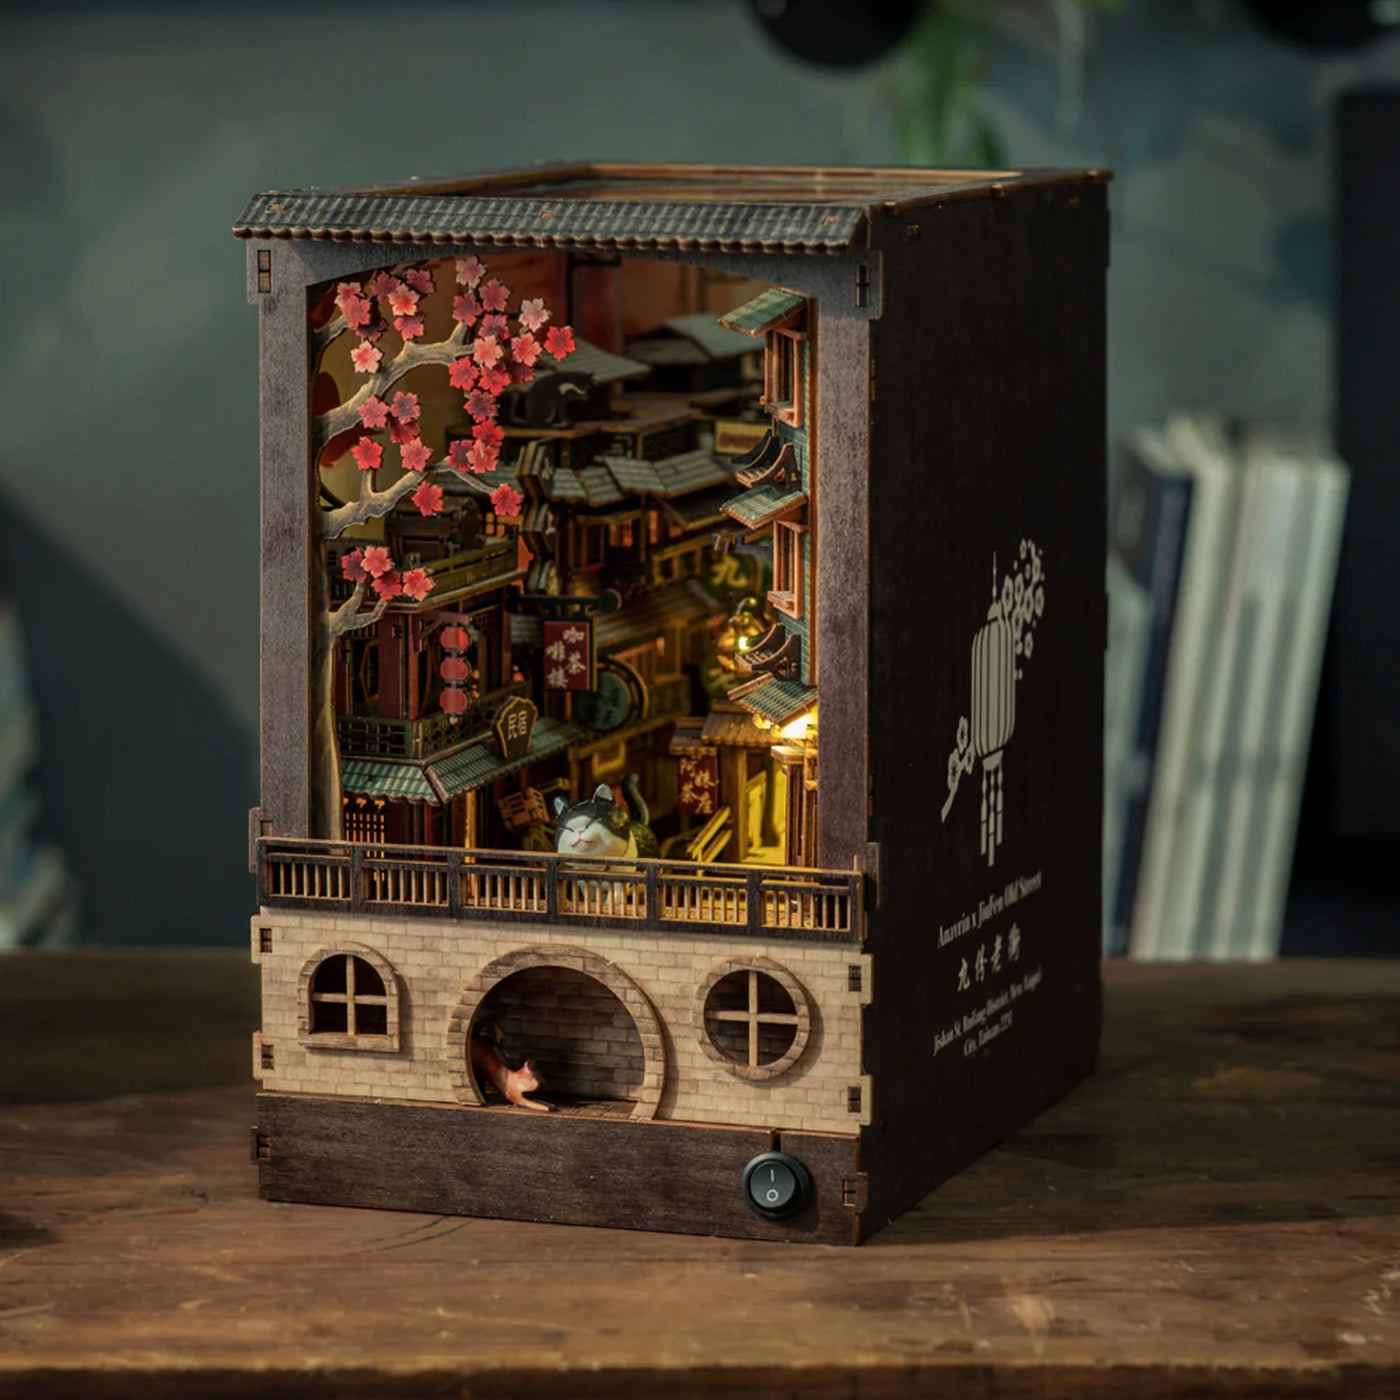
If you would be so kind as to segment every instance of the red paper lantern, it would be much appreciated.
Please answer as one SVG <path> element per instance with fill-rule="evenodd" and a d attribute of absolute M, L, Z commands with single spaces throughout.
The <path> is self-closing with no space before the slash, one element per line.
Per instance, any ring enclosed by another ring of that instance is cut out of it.
<path fill-rule="evenodd" d="M 470 673 L 470 668 L 464 659 L 459 656 L 447 656 L 442 661 L 439 668 L 441 677 L 449 683 L 459 683 L 465 681 Z"/>
<path fill-rule="evenodd" d="M 468 705 L 468 698 L 464 691 L 457 689 L 445 688 L 441 696 L 441 709 L 449 715 L 459 716 L 464 713 Z"/>
<path fill-rule="evenodd" d="M 441 642 L 444 649 L 448 651 L 466 651 L 470 645 L 470 637 L 466 630 L 459 626 L 448 626 L 443 629 L 441 636 Z"/>

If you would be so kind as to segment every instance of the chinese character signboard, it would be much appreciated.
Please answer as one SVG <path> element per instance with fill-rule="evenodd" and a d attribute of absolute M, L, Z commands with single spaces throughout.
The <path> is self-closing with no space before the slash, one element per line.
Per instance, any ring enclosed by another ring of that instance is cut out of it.
<path fill-rule="evenodd" d="M 685 753 L 679 760 L 679 788 L 678 803 L 680 812 L 685 815 L 710 816 L 715 812 L 718 787 L 718 762 L 716 752 Z"/>
<path fill-rule="evenodd" d="M 591 690 L 593 686 L 591 622 L 580 620 L 566 621 L 545 621 L 544 626 L 545 686 L 546 690 L 565 691 Z"/>
<path fill-rule="evenodd" d="M 506 760 L 514 760 L 522 757 L 529 751 L 533 736 L 533 731 L 538 712 L 536 706 L 529 700 L 519 696 L 512 696 L 499 711 L 493 726 L 500 748 L 501 757 Z"/>

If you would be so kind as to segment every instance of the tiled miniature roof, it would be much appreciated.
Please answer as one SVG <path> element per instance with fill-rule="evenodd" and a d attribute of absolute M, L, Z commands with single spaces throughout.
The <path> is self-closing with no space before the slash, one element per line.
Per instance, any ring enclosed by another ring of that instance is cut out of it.
<path fill-rule="evenodd" d="M 459 794 L 472 790 L 531 763 L 556 753 L 580 736 L 580 731 L 562 721 L 541 715 L 536 722 L 530 748 L 522 757 L 507 761 L 481 743 L 472 745 L 428 766 L 432 775 L 449 799 Z"/>
<path fill-rule="evenodd" d="M 773 680 L 766 684 L 733 697 L 744 709 L 768 719 L 775 725 L 781 725 L 809 711 L 817 704 L 818 691 L 794 681 Z"/>
<path fill-rule="evenodd" d="M 233 228 L 236 236 L 455 244 L 481 243 L 545 247 L 711 249 L 757 252 L 841 252 L 856 244 L 873 209 L 893 211 L 967 198 L 991 198 L 1020 187 L 1104 180 L 1096 171 L 981 171 L 916 168 L 829 168 L 662 166 L 597 162 L 446 179 L 413 179 L 399 184 L 347 189 L 302 188 L 262 193 L 252 199 Z"/>
<path fill-rule="evenodd" d="M 594 621 L 595 645 L 600 649 L 616 646 L 678 624 L 683 625 L 705 619 L 719 619 L 725 615 L 726 607 L 714 598 L 696 578 L 690 577 L 671 583 L 629 600 L 616 612 L 598 615 Z"/>
<path fill-rule="evenodd" d="M 342 772 L 342 787 L 345 792 L 359 794 L 437 803 L 438 796 L 429 783 L 421 767 L 411 764 L 356 759 L 344 761 Z"/>
<path fill-rule="evenodd" d="M 713 708 L 705 721 L 701 734 L 704 741 L 708 744 L 767 749 L 774 743 L 776 737 L 771 730 L 762 730 L 755 724 L 752 714 L 744 710 L 734 711 Z"/>
<path fill-rule="evenodd" d="M 730 479 L 728 473 L 707 449 L 696 449 L 652 462 L 619 454 L 603 454 L 599 459 L 607 468 L 618 485 L 628 492 L 666 497 L 681 495 L 707 487 L 721 485 Z"/>
<path fill-rule="evenodd" d="M 760 335 L 789 317 L 801 308 L 805 300 L 801 295 L 779 288 L 771 288 L 765 290 L 750 301 L 718 319 L 720 325 L 753 337 Z"/>
<path fill-rule="evenodd" d="M 727 483 L 712 489 L 664 501 L 664 509 L 681 527 L 687 529 L 720 521 L 723 517 L 722 507 L 732 489 Z"/>
<path fill-rule="evenodd" d="M 670 318 L 656 332 L 628 343 L 629 353 L 650 365 L 699 364 L 719 359 L 729 359 L 755 350 L 752 338 L 723 326 L 713 313 L 699 312 Z"/>
<path fill-rule="evenodd" d="M 650 366 L 642 361 L 607 351 L 591 342 L 578 339 L 574 349 L 562 362 L 545 352 L 541 353 L 537 362 L 537 372 L 561 370 L 567 373 L 589 373 L 597 384 L 609 384 L 632 378 L 642 377 L 650 373 Z"/>
<path fill-rule="evenodd" d="M 725 502 L 722 507 L 725 514 L 751 529 L 755 529 L 805 504 L 807 499 L 802 489 L 763 484 Z"/>

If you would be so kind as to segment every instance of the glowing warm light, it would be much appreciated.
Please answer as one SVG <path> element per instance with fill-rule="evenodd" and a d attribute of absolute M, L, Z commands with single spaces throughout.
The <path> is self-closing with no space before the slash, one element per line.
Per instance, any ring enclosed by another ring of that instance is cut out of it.
<path fill-rule="evenodd" d="M 814 709 L 790 721 L 779 730 L 779 735 L 783 740 L 800 741 L 807 738 L 816 719 L 816 710 Z"/>

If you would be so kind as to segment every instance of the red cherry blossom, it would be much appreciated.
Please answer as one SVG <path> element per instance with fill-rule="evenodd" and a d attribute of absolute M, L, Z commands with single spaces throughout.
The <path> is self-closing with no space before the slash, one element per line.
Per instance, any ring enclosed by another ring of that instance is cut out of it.
<path fill-rule="evenodd" d="M 479 333 L 484 336 L 491 336 L 501 342 L 505 342 L 509 335 L 509 322 L 506 316 L 499 314 L 492 314 L 484 317 L 479 328 Z"/>
<path fill-rule="evenodd" d="M 406 342 L 414 340 L 422 336 L 424 332 L 424 324 L 422 316 L 399 316 L 395 318 L 394 323 L 395 328 Z"/>
<path fill-rule="evenodd" d="M 576 347 L 571 327 L 552 327 L 547 333 L 545 340 L 545 347 L 549 354 L 557 360 L 562 360 L 574 351 Z"/>
<path fill-rule="evenodd" d="M 497 401 L 494 396 L 482 390 L 476 390 L 467 397 L 465 404 L 466 410 L 477 423 L 494 417 L 497 411 Z"/>
<path fill-rule="evenodd" d="M 371 304 L 366 298 L 355 296 L 350 296 L 341 305 L 342 313 L 348 325 L 352 328 L 356 328 L 368 325 L 371 318 Z"/>
<path fill-rule="evenodd" d="M 358 549 L 342 556 L 341 563 L 342 574 L 348 580 L 356 582 L 365 580 L 368 576 L 363 564 L 363 552 Z"/>
<path fill-rule="evenodd" d="M 360 471 L 373 471 L 381 464 L 383 449 L 381 445 L 364 436 L 358 441 L 352 452 Z"/>
<path fill-rule="evenodd" d="M 502 358 L 503 352 L 499 343 L 495 337 L 485 336 L 476 339 L 473 343 L 473 356 L 479 366 L 486 370 L 495 366 Z"/>
<path fill-rule="evenodd" d="M 511 517 L 518 515 L 524 497 L 507 483 L 500 486 L 490 497 L 490 503 L 496 514 L 500 516 Z"/>
<path fill-rule="evenodd" d="M 470 288 L 475 288 L 481 280 L 486 271 L 486 267 L 477 256 L 473 255 L 466 258 L 457 258 L 455 264 L 455 274 L 457 282 Z"/>
<path fill-rule="evenodd" d="M 364 548 L 361 562 L 364 569 L 371 578 L 377 579 L 389 572 L 393 567 L 393 561 L 390 552 L 386 547 L 375 545 Z"/>
<path fill-rule="evenodd" d="M 432 592 L 434 585 L 433 580 L 426 569 L 420 567 L 406 572 L 401 576 L 402 592 L 414 600 L 420 602 Z"/>
<path fill-rule="evenodd" d="M 473 429 L 473 436 L 475 440 L 486 443 L 495 448 L 499 448 L 503 440 L 503 432 L 499 425 L 493 419 L 476 423 Z"/>
<path fill-rule="evenodd" d="M 382 352 L 367 342 L 362 342 L 351 351 L 351 358 L 354 368 L 361 373 L 372 373 L 377 370 L 382 358 Z"/>
<path fill-rule="evenodd" d="M 453 319 L 469 326 L 481 315 L 481 304 L 474 294 L 467 292 L 456 296 L 453 301 L 452 314 Z"/>
<path fill-rule="evenodd" d="M 488 393 L 494 395 L 500 395 L 511 383 L 510 376 L 502 366 L 482 371 L 478 380 L 480 387 Z"/>
<path fill-rule="evenodd" d="M 396 420 L 403 422 L 411 421 L 419 418 L 421 411 L 420 401 L 415 393 L 409 392 L 397 392 L 394 397 L 390 411 Z"/>
<path fill-rule="evenodd" d="M 430 516 L 440 512 L 443 506 L 444 494 L 442 488 L 425 481 L 413 494 L 411 498 L 423 516 Z"/>
<path fill-rule="evenodd" d="M 359 415 L 362 423 L 366 428 L 377 429 L 384 427 L 388 419 L 389 409 L 387 404 L 376 396 L 372 396 L 359 408 Z"/>
<path fill-rule="evenodd" d="M 387 273 L 380 273 L 369 284 L 369 294 L 376 298 L 387 298 L 400 286 L 399 279 Z"/>
<path fill-rule="evenodd" d="M 432 293 L 434 289 L 434 282 L 431 274 L 426 268 L 411 268 L 403 274 L 404 281 L 413 289 L 422 295 L 427 295 Z"/>
<path fill-rule="evenodd" d="M 537 332 L 551 318 L 551 312 L 546 308 L 542 298 L 522 300 L 518 316 L 520 324 L 532 332 Z"/>
<path fill-rule="evenodd" d="M 389 294 L 388 301 L 390 309 L 396 316 L 407 316 L 415 314 L 418 308 L 419 296 L 418 292 L 407 286 L 401 285 Z"/>
<path fill-rule="evenodd" d="M 498 312 L 504 312 L 508 303 L 509 295 L 509 288 L 497 279 L 493 278 L 484 283 L 481 288 L 479 294 L 482 305 L 489 311 Z"/>
<path fill-rule="evenodd" d="M 498 448 L 482 441 L 474 441 L 468 454 L 469 464 L 469 470 L 474 474 L 482 474 L 492 471 L 497 464 L 499 456 Z"/>
<path fill-rule="evenodd" d="M 339 283 L 336 288 L 334 298 L 337 308 L 343 310 L 345 302 L 360 295 L 362 291 L 362 286 L 360 282 L 349 281 Z"/>
<path fill-rule="evenodd" d="M 534 377 L 534 369 L 530 366 L 517 362 L 512 364 L 510 375 L 511 383 L 517 385 L 530 382 Z"/>
<path fill-rule="evenodd" d="M 372 587 L 376 594 L 382 599 L 389 600 L 399 596 L 403 593 L 403 586 L 398 574 L 387 574 L 373 580 Z"/>
<path fill-rule="evenodd" d="M 428 446 L 420 438 L 406 443 L 401 448 L 401 458 L 404 469 L 410 472 L 420 472 L 424 470 L 431 457 L 431 452 Z"/>
<path fill-rule="evenodd" d="M 471 471 L 471 452 L 474 444 L 470 444 L 465 440 L 459 440 L 452 443 L 449 447 L 447 457 L 450 464 L 459 471 L 465 473 Z"/>
<path fill-rule="evenodd" d="M 532 335 L 527 333 L 515 337 L 510 343 L 511 355 L 517 362 L 527 366 L 533 366 L 541 353 L 542 347 L 536 338 Z"/>
<path fill-rule="evenodd" d="M 391 441 L 400 445 L 417 440 L 420 436 L 420 430 L 416 422 L 401 422 L 393 419 L 390 424 L 390 431 Z"/>
<path fill-rule="evenodd" d="M 462 358 L 453 362 L 449 372 L 449 382 L 455 388 L 465 393 L 471 389 L 476 380 L 477 375 L 476 368 L 470 359 Z"/>

